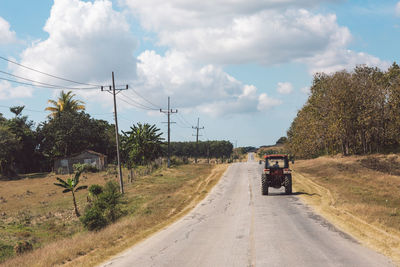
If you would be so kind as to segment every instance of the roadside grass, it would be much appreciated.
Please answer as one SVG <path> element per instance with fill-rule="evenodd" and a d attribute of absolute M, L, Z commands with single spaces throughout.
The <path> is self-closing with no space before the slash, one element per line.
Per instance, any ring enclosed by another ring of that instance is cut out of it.
<path fill-rule="evenodd" d="M 98 232 L 89 232 L 83 229 L 81 224 L 74 214 L 72 201 L 72 197 L 68 194 L 64 194 L 54 184 L 56 175 L 46 174 L 39 178 L 0 182 L 0 195 L 5 201 L 0 204 L 2 214 L 0 218 L 0 238 L 1 256 L 3 260 L 13 254 L 12 247 L 18 240 L 27 240 L 33 243 L 35 250 L 4 261 L 1 266 L 51 266 L 65 264 L 73 266 L 91 266 L 98 264 L 129 247 L 172 222 L 183 215 L 198 203 L 217 182 L 227 168 L 225 164 L 218 165 L 198 164 L 196 165 L 182 165 L 168 169 L 164 168 L 154 171 L 151 175 L 135 177 L 134 183 L 125 184 L 125 197 L 127 201 L 126 210 L 129 214 L 115 223 Z M 80 185 L 104 184 L 115 176 L 102 173 L 86 174 L 81 181 Z M 77 192 L 77 202 L 82 213 L 86 204 L 87 191 Z M 56 176 L 64 179 L 69 176 Z"/>
<path fill-rule="evenodd" d="M 329 157 L 322 157 L 310 160 L 298 160 L 292 167 L 294 171 L 293 187 L 306 202 L 325 217 L 344 231 L 350 234 L 362 243 L 392 258 L 396 264 L 400 266 L 400 176 L 393 174 L 398 174 L 400 170 L 400 157 L 396 155 L 371 155 L 373 156 Z"/>

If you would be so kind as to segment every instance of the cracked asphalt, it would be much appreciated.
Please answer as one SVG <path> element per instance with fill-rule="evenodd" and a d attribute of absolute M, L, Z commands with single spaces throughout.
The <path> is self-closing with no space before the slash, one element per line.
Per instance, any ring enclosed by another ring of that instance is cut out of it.
<path fill-rule="evenodd" d="M 224 174 L 220 181 L 203 201 L 189 213 L 181 219 L 100 266 L 158 266 L 273 266 L 395 266 L 388 258 L 362 246 L 355 240 L 348 235 L 340 231 L 320 216 L 314 213 L 294 195 L 284 195 L 284 189 L 270 189 L 270 196 L 261 196 L 260 181 L 262 166 L 258 164 L 250 153 L 248 162 L 232 164 Z"/>

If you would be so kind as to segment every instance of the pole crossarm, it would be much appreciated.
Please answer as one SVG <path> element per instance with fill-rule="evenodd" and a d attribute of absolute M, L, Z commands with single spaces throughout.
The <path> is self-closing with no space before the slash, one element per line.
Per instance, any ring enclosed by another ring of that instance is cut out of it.
<path fill-rule="evenodd" d="M 116 140 L 117 154 L 117 158 L 118 170 L 119 178 L 120 190 L 121 194 L 124 194 L 124 188 L 122 174 L 121 160 L 120 159 L 119 136 L 118 123 L 117 108 L 116 95 L 120 92 L 124 90 L 128 90 L 128 86 L 127 84 L 125 88 L 115 88 L 114 72 L 112 72 L 112 86 L 101 86 L 101 91 L 106 91 L 112 94 L 113 95 L 114 107 L 115 130 Z"/>
<path fill-rule="evenodd" d="M 168 97 L 168 108 L 169 109 L 165 110 L 160 109 L 160 112 L 163 113 L 167 114 L 168 120 L 168 139 L 167 156 L 168 156 L 167 161 L 167 167 L 170 168 L 170 124 L 176 122 L 171 122 L 170 119 L 170 115 L 178 112 L 178 110 L 176 109 L 174 110 L 170 108 L 170 97 Z"/>

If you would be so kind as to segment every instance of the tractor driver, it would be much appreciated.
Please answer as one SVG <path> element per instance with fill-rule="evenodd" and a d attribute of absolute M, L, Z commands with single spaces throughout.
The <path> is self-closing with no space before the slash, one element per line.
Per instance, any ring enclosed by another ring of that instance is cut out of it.
<path fill-rule="evenodd" d="M 275 168 L 279 168 L 279 163 L 277 160 L 273 166 Z"/>

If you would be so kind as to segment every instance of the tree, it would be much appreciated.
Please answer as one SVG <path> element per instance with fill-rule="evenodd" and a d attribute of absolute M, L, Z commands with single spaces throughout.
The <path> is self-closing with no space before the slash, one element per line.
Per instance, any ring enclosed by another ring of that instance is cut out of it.
<path fill-rule="evenodd" d="M 50 118 L 49 121 L 42 123 L 38 128 L 37 132 L 40 142 L 39 147 L 39 151 L 45 155 L 48 159 L 52 159 L 56 157 L 68 156 L 75 153 L 78 153 L 86 149 L 90 149 L 107 155 L 108 159 L 111 160 L 115 157 L 115 133 L 114 126 L 103 120 L 97 120 L 90 117 L 90 115 L 83 112 L 76 113 L 70 112 L 64 112 L 54 118 Z"/>
<path fill-rule="evenodd" d="M 74 112 L 81 111 L 85 110 L 84 102 L 83 101 L 72 99 L 76 95 L 71 93 L 73 92 L 71 91 L 66 92 L 68 93 L 64 93 L 64 91 L 61 91 L 60 95 L 57 100 L 58 101 L 52 100 L 48 100 L 48 103 L 53 105 L 54 106 L 46 107 L 45 109 L 46 111 L 50 111 L 52 113 L 48 116 L 53 118 L 59 115 L 63 112 Z"/>
<path fill-rule="evenodd" d="M 54 183 L 54 185 L 64 188 L 63 193 L 71 192 L 72 194 L 74 207 L 76 216 L 78 217 L 81 215 L 80 214 L 77 207 L 75 196 L 75 192 L 82 190 L 87 188 L 87 186 L 81 186 L 77 187 L 78 183 L 79 185 L 79 180 L 81 173 L 82 172 L 76 172 L 74 177 L 73 179 L 69 178 L 65 181 L 58 177 L 55 178 L 60 182 L 58 183 Z"/>
<path fill-rule="evenodd" d="M 1 123 L 0 124 L 0 174 L 6 177 L 10 176 L 15 175 L 15 172 L 13 164 L 14 160 L 14 156 L 13 152 L 20 149 L 21 146 L 17 136 L 10 131 L 9 127 Z"/>
<path fill-rule="evenodd" d="M 123 152 L 125 162 L 131 167 L 135 165 L 144 165 L 154 160 L 158 157 L 162 155 L 162 142 L 163 138 L 161 137 L 162 133 L 159 133 L 160 129 L 159 129 L 154 125 L 137 123 L 139 124 L 130 127 L 131 131 L 123 132 L 123 137 L 121 141 L 121 145 Z"/>

